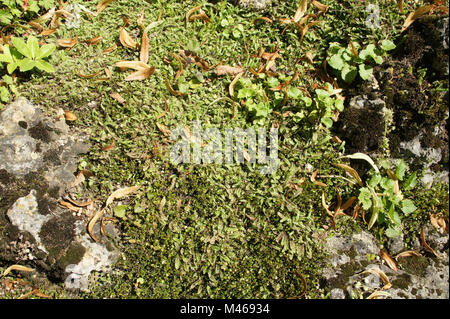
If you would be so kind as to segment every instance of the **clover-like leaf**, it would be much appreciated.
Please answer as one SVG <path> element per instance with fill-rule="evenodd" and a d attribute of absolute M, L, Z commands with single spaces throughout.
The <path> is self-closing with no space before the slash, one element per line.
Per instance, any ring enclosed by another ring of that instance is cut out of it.
<path fill-rule="evenodd" d="M 373 71 L 373 67 L 369 66 L 371 65 L 360 64 L 359 67 L 359 73 L 360 77 L 364 80 L 366 80 L 372 75 Z"/>
<path fill-rule="evenodd" d="M 392 50 L 396 48 L 396 46 L 392 41 L 385 39 L 386 40 L 382 40 L 380 47 L 385 51 L 389 51 Z"/>

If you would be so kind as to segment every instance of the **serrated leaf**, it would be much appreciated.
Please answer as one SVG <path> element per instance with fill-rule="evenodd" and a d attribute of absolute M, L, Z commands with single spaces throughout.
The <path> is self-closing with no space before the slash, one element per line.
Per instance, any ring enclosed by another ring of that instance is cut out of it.
<path fill-rule="evenodd" d="M 404 160 L 400 159 L 397 163 L 397 165 L 395 174 L 398 179 L 402 181 L 404 177 L 407 167 L 407 165 Z"/>
<path fill-rule="evenodd" d="M 360 188 L 360 193 L 358 197 L 358 200 L 363 204 L 363 208 L 364 210 L 368 210 L 372 205 L 372 200 L 371 198 L 372 196 L 369 188 L 363 187 L 364 188 Z"/>

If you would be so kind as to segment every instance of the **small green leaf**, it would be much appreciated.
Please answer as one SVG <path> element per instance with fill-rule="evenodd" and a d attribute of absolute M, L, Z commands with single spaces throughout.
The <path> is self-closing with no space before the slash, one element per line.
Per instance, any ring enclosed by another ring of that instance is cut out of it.
<path fill-rule="evenodd" d="M 0 54 L 0 62 L 13 63 L 13 56 L 11 54 L 9 45 L 5 45 L 3 48 L 3 54 Z"/>
<path fill-rule="evenodd" d="M 12 74 L 14 71 L 18 66 L 19 65 L 15 62 L 11 62 L 13 63 L 9 63 L 7 66 L 7 70 L 9 74 Z"/>
<path fill-rule="evenodd" d="M 328 60 L 328 64 L 335 69 L 340 70 L 344 67 L 345 63 L 340 54 L 335 54 Z"/>
<path fill-rule="evenodd" d="M 390 226 L 386 229 L 385 234 L 387 237 L 392 238 L 400 236 L 402 233 L 401 225 L 400 227 L 396 225 L 391 225 L 393 226 Z"/>
<path fill-rule="evenodd" d="M 280 83 L 278 79 L 274 77 L 268 77 L 266 81 L 267 85 L 271 88 L 278 86 Z"/>
<path fill-rule="evenodd" d="M 42 59 L 48 57 L 56 48 L 57 47 L 53 44 L 44 44 L 39 50 L 39 52 L 37 56 L 37 59 Z"/>
<path fill-rule="evenodd" d="M 371 193 L 369 188 L 363 187 L 364 188 L 360 188 L 360 193 L 358 197 L 358 199 L 363 205 L 363 209 L 366 210 L 367 210 L 372 206 Z"/>
<path fill-rule="evenodd" d="M 342 69 L 341 72 L 341 76 L 344 81 L 348 83 L 354 82 L 353 81 L 357 75 L 357 71 L 356 67 L 346 64 Z"/>
<path fill-rule="evenodd" d="M 385 51 L 389 51 L 392 50 L 396 48 L 396 46 L 392 41 L 385 39 L 386 40 L 382 40 L 381 44 L 381 48 Z"/>
<path fill-rule="evenodd" d="M 360 77 L 364 80 L 366 80 L 372 75 L 373 71 L 373 67 L 369 66 L 371 65 L 360 64 L 359 67 L 359 73 Z"/>
<path fill-rule="evenodd" d="M 338 99 L 335 100 L 335 104 L 334 105 L 337 110 L 341 112 L 344 110 L 344 104 L 343 100 L 342 100 L 338 98 Z"/>
<path fill-rule="evenodd" d="M 39 52 L 39 46 L 38 39 L 33 36 L 29 36 L 27 42 L 27 47 L 29 48 L 32 60 L 33 58 L 34 60 L 37 56 Z"/>
<path fill-rule="evenodd" d="M 400 159 L 397 163 L 396 171 L 395 175 L 396 175 L 398 179 L 402 181 L 404 177 L 407 167 L 407 165 L 404 160 Z"/>
<path fill-rule="evenodd" d="M 28 58 L 25 58 L 25 59 L 18 61 L 18 62 L 20 69 L 21 72 L 25 72 L 30 70 L 34 68 L 36 65 L 36 61 L 32 60 Z"/>
<path fill-rule="evenodd" d="M 323 117 L 322 116 L 321 121 L 325 126 L 325 127 L 330 128 L 332 127 L 333 123 L 332 119 L 329 117 Z"/>
<path fill-rule="evenodd" d="M 11 40 L 16 50 L 26 57 L 31 58 L 32 58 L 32 55 L 30 50 L 25 42 L 22 38 L 12 37 Z"/>
<path fill-rule="evenodd" d="M 302 96 L 302 91 L 299 89 L 295 87 L 289 87 L 288 92 L 288 97 L 293 98 L 291 99 L 296 99 Z"/>
<path fill-rule="evenodd" d="M 43 71 L 49 72 L 50 73 L 55 71 L 52 65 L 47 62 L 43 60 L 37 60 L 36 63 L 36 67 Z"/>
<path fill-rule="evenodd" d="M 402 212 L 407 215 L 415 211 L 417 208 L 414 204 L 412 200 L 408 199 L 406 199 L 401 202 L 401 208 Z"/>
<path fill-rule="evenodd" d="M 114 207 L 113 211 L 115 216 L 119 218 L 124 218 L 126 214 L 127 206 L 128 205 L 118 205 Z"/>
<path fill-rule="evenodd" d="M 368 183 L 368 185 L 372 187 L 373 188 L 374 188 L 378 185 L 381 180 L 381 175 L 377 174 L 376 174 L 372 176 Z"/>
<path fill-rule="evenodd" d="M 404 191 L 405 190 L 409 190 L 415 187 L 417 183 L 417 176 L 416 172 L 413 172 L 406 180 L 403 186 Z"/>

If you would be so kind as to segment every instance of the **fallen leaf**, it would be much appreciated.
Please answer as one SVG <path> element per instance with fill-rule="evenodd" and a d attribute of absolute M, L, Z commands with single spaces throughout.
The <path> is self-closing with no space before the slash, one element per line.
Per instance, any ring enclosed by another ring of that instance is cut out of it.
<path fill-rule="evenodd" d="M 329 5 L 325 5 L 321 3 L 318 1 L 314 0 L 313 2 L 312 0 L 312 5 L 316 7 L 319 11 L 326 13 L 328 11 Z"/>
<path fill-rule="evenodd" d="M 73 112 L 69 111 L 65 111 L 65 120 L 68 121 L 73 121 L 77 120 L 77 118 L 75 114 Z"/>
<path fill-rule="evenodd" d="M 70 210 L 77 212 L 81 209 L 80 207 L 76 207 L 71 203 L 63 200 L 59 200 L 58 203 L 60 205 Z"/>
<path fill-rule="evenodd" d="M 321 23 L 321 21 L 313 21 L 309 23 L 302 28 L 301 27 L 301 32 L 300 41 L 301 43 L 303 39 L 306 34 L 310 28 Z"/>
<path fill-rule="evenodd" d="M 122 20 L 125 27 L 131 25 L 132 21 L 127 17 L 126 16 L 122 16 Z"/>
<path fill-rule="evenodd" d="M 351 176 L 353 177 L 360 186 L 364 186 L 364 185 L 357 171 L 348 165 L 339 163 L 334 163 L 333 165 L 343 169 Z"/>
<path fill-rule="evenodd" d="M 200 6 L 197 6 L 191 9 L 187 12 L 185 16 L 185 19 L 186 27 L 188 23 L 191 15 L 195 12 L 201 9 L 202 8 L 201 4 Z"/>
<path fill-rule="evenodd" d="M 34 269 L 27 267 L 19 265 L 13 265 L 11 266 L 10 266 L 3 272 L 2 277 L 6 276 L 7 275 L 13 270 L 19 271 L 32 272 L 34 271 Z"/>
<path fill-rule="evenodd" d="M 166 115 L 169 111 L 169 106 L 167 101 L 165 98 L 164 102 L 165 106 L 165 110 L 160 114 L 156 117 L 157 120 L 161 118 Z"/>
<path fill-rule="evenodd" d="M 179 68 L 175 76 L 174 81 L 176 81 L 182 74 L 184 70 L 183 66 L 183 62 L 182 62 L 180 57 L 176 54 L 175 53 L 171 53 L 172 56 L 176 59 L 179 64 Z"/>
<path fill-rule="evenodd" d="M 254 19 L 253 23 L 255 24 L 259 21 L 263 21 L 267 23 L 271 23 L 273 22 L 270 18 L 264 17 L 257 17 L 259 18 Z"/>
<path fill-rule="evenodd" d="M 205 23 L 209 23 L 210 21 L 209 17 L 206 14 L 201 8 L 199 11 L 199 14 L 193 15 L 192 14 L 189 18 L 190 23 L 191 22 L 195 20 L 201 20 Z"/>
<path fill-rule="evenodd" d="M 171 94 L 175 96 L 182 96 L 186 94 L 179 91 L 175 91 L 172 87 L 168 79 L 165 79 L 165 82 L 166 86 Z"/>
<path fill-rule="evenodd" d="M 112 140 L 112 141 L 109 145 L 102 147 L 101 148 L 102 151 L 108 151 L 112 149 L 115 145 L 115 140 Z"/>
<path fill-rule="evenodd" d="M 371 273 L 379 276 L 380 277 L 384 284 L 383 288 L 381 289 L 385 290 L 388 289 L 392 287 L 392 285 L 389 280 L 389 279 L 385 273 L 381 270 L 377 268 L 372 268 L 368 270 L 363 272 L 363 274 L 366 273 Z"/>
<path fill-rule="evenodd" d="M 78 73 L 79 76 L 83 78 L 89 79 L 97 76 L 102 72 L 100 71 L 90 74 L 85 75 Z"/>
<path fill-rule="evenodd" d="M 303 17 L 307 10 L 308 0 L 301 0 L 300 4 L 293 18 L 293 21 L 296 22 L 297 22 Z"/>
<path fill-rule="evenodd" d="M 85 41 L 87 44 L 91 45 L 95 45 L 99 43 L 103 38 L 100 34 L 99 36 L 93 38 Z"/>
<path fill-rule="evenodd" d="M 147 33 L 148 32 L 144 32 L 142 36 L 141 46 L 140 53 L 140 61 L 147 64 L 149 59 L 149 39 Z"/>
<path fill-rule="evenodd" d="M 395 256 L 395 260 L 399 261 L 398 260 L 398 258 L 403 257 L 403 258 L 405 257 L 418 256 L 422 256 L 419 252 L 412 250 L 408 250 L 410 251 L 405 251 L 400 253 Z"/>
<path fill-rule="evenodd" d="M 243 72 L 243 69 L 240 67 L 234 67 L 226 65 L 220 65 L 216 67 L 214 71 L 215 74 L 220 76 L 223 75 L 236 75 Z"/>
<path fill-rule="evenodd" d="M 62 47 L 72 48 L 74 45 L 78 43 L 78 36 L 75 36 L 75 38 L 69 39 L 61 39 L 57 40 L 57 44 Z"/>
<path fill-rule="evenodd" d="M 38 289 L 34 289 L 32 292 L 32 294 L 40 298 L 44 298 L 49 299 L 52 297 L 50 296 L 40 292 Z"/>
<path fill-rule="evenodd" d="M 324 183 L 320 182 L 316 180 L 316 177 L 319 171 L 317 169 L 315 172 L 314 171 L 310 177 L 311 182 L 312 182 L 316 185 L 324 187 L 328 186 Z"/>
<path fill-rule="evenodd" d="M 44 30 L 39 34 L 42 36 L 47 36 L 52 34 L 56 32 L 56 29 L 46 29 L 48 30 Z"/>
<path fill-rule="evenodd" d="M 343 156 L 345 158 L 357 159 L 361 159 L 367 161 L 374 169 L 377 173 L 379 173 L 379 169 L 378 168 L 371 158 L 367 155 L 362 153 L 357 153 L 359 152 L 349 155 Z"/>
<path fill-rule="evenodd" d="M 145 29 L 145 25 L 143 24 L 144 18 L 144 10 L 142 10 L 138 17 L 137 21 L 137 25 L 143 30 Z"/>
<path fill-rule="evenodd" d="M 156 125 L 161 132 L 162 132 L 164 136 L 169 136 L 170 134 L 170 130 L 167 129 L 167 127 L 160 123 L 156 122 Z"/>
<path fill-rule="evenodd" d="M 120 61 L 116 63 L 115 62 L 115 66 L 120 68 L 122 69 L 126 69 L 130 68 L 138 71 L 140 70 L 144 70 L 150 68 L 147 64 L 141 61 Z"/>
<path fill-rule="evenodd" d="M 237 82 L 241 77 L 243 74 L 243 72 L 239 72 L 241 73 L 238 73 L 232 81 L 229 86 L 229 93 L 232 99 L 233 97 L 234 99 L 234 87 Z"/>
<path fill-rule="evenodd" d="M 380 255 L 381 257 L 387 264 L 391 269 L 397 272 L 398 272 L 398 269 L 395 262 L 390 256 L 387 252 L 386 250 L 382 249 L 380 251 Z"/>
<path fill-rule="evenodd" d="M 424 248 L 432 253 L 437 257 L 439 257 L 439 256 L 434 249 L 429 246 L 425 239 L 424 234 L 424 229 L 422 229 L 421 232 L 420 236 L 422 241 L 422 243 L 424 246 Z"/>
<path fill-rule="evenodd" d="M 84 207 L 88 206 L 94 202 L 96 200 L 90 200 L 86 202 L 80 202 L 68 197 L 64 199 L 66 200 L 72 204 L 79 207 Z"/>
<path fill-rule="evenodd" d="M 126 101 L 118 92 L 114 92 L 110 94 L 109 93 L 110 97 L 111 97 L 121 104 L 124 104 Z"/>
<path fill-rule="evenodd" d="M 379 297 L 388 297 L 392 296 L 388 293 L 383 291 L 376 291 L 374 292 L 369 296 L 365 299 L 377 299 Z"/>
<path fill-rule="evenodd" d="M 430 220 L 432 225 L 442 233 L 445 231 L 446 232 L 448 232 L 448 229 L 447 224 L 444 218 L 445 217 L 440 214 L 436 214 L 438 213 L 432 214 L 430 212 Z"/>
<path fill-rule="evenodd" d="M 97 5 L 96 7 L 97 11 L 97 15 L 105 9 L 106 7 L 107 6 L 113 1 L 115 0 L 101 0 Z"/>
<path fill-rule="evenodd" d="M 150 67 L 148 68 L 139 70 L 131 74 L 124 79 L 127 81 L 140 80 L 144 80 L 150 77 L 155 71 L 155 67 Z"/>
<path fill-rule="evenodd" d="M 431 11 L 435 6 L 433 5 L 426 5 L 424 6 L 419 8 L 409 14 L 405 20 L 403 25 L 402 28 L 401 32 L 405 31 L 415 20 Z"/>
<path fill-rule="evenodd" d="M 133 50 L 137 48 L 137 44 L 131 37 L 126 30 L 122 27 L 120 27 L 119 39 L 122 45 L 125 47 Z"/>
<path fill-rule="evenodd" d="M 105 54 L 111 53 L 113 51 L 117 48 L 117 44 L 114 44 L 114 45 L 104 50 L 102 53 Z"/>

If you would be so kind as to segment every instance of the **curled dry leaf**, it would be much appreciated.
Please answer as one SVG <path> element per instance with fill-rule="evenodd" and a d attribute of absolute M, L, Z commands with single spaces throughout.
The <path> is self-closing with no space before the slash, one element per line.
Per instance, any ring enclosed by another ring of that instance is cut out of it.
<path fill-rule="evenodd" d="M 10 266 L 3 272 L 2 277 L 6 276 L 7 275 L 13 270 L 19 271 L 32 272 L 34 271 L 34 269 L 27 267 L 19 265 L 13 265 L 11 266 Z"/>
<path fill-rule="evenodd" d="M 333 165 L 343 169 L 351 176 L 353 177 L 360 186 L 364 186 L 364 185 L 357 171 L 348 165 L 339 163 L 334 163 Z"/>
<path fill-rule="evenodd" d="M 115 140 L 112 140 L 112 141 L 109 145 L 102 147 L 101 148 L 102 151 L 108 151 L 114 148 L 115 144 Z"/>
<path fill-rule="evenodd" d="M 140 80 L 144 80 L 148 78 L 152 75 L 153 75 L 155 71 L 155 67 L 148 67 L 148 68 L 136 71 L 125 78 L 126 81 Z"/>
<path fill-rule="evenodd" d="M 395 256 L 395 260 L 399 261 L 398 260 L 398 258 L 402 257 L 402 258 L 406 257 L 417 256 L 422 256 L 419 252 L 412 250 L 408 250 L 410 251 L 405 251 L 400 253 Z"/>
<path fill-rule="evenodd" d="M 85 41 L 87 44 L 91 45 L 95 45 L 102 41 L 103 37 L 100 35 L 98 36 L 93 38 Z"/>
<path fill-rule="evenodd" d="M 76 207 L 71 203 L 67 201 L 63 200 L 59 200 L 58 203 L 60 205 L 70 210 L 77 212 L 79 212 L 80 208 L 81 207 Z"/>
<path fill-rule="evenodd" d="M 127 187 L 119 189 L 115 191 L 108 197 L 104 208 L 103 208 L 95 214 L 89 222 L 88 225 L 88 232 L 91 237 L 94 241 L 98 242 L 98 239 L 94 236 L 92 231 L 95 224 L 98 220 L 103 214 L 107 207 L 116 199 L 118 199 L 127 196 L 136 192 L 136 191 L 142 186 L 138 185 L 137 186 Z"/>
<path fill-rule="evenodd" d="M 430 220 L 432 225 L 442 233 L 444 232 L 448 232 L 448 226 L 443 215 L 435 213 L 436 214 L 430 214 Z"/>
<path fill-rule="evenodd" d="M 306 13 L 308 4 L 308 0 L 301 0 L 300 4 L 294 16 L 293 20 L 294 22 L 298 22 L 304 15 Z"/>
<path fill-rule="evenodd" d="M 373 274 L 378 275 L 383 282 L 384 283 L 383 290 L 386 290 L 392 287 L 392 285 L 389 280 L 389 279 L 385 273 L 381 270 L 377 268 L 372 268 L 368 270 L 363 272 L 363 274 L 365 273 L 369 273 Z"/>
<path fill-rule="evenodd" d="M 120 27 L 119 38 L 120 41 L 123 46 L 130 49 L 134 49 L 133 50 L 137 48 L 137 44 L 131 37 L 126 30 L 122 27 Z"/>
<path fill-rule="evenodd" d="M 233 76 L 243 72 L 244 71 L 240 66 L 236 67 L 234 67 L 226 65 L 220 65 L 216 67 L 214 71 L 215 74 L 220 76 L 223 75 L 233 75 Z"/>
<path fill-rule="evenodd" d="M 164 136 L 169 136 L 171 132 L 167 128 L 167 127 L 160 123 L 156 122 L 156 125 L 161 132 L 162 132 Z"/>
<path fill-rule="evenodd" d="M 101 53 L 106 54 L 110 53 L 116 49 L 117 49 L 117 44 L 114 44 L 114 45 L 106 49 Z"/>
<path fill-rule="evenodd" d="M 182 62 L 180 57 L 176 54 L 175 53 L 171 53 L 172 56 L 176 59 L 179 64 L 179 68 L 175 76 L 174 80 L 176 81 L 182 74 L 184 70 L 183 66 L 183 62 Z"/>
<path fill-rule="evenodd" d="M 426 5 L 424 6 L 419 8 L 413 12 L 410 13 L 407 17 L 402 27 L 402 32 L 406 30 L 412 23 L 420 17 L 426 14 L 432 10 L 435 6 L 433 5 Z"/>
<path fill-rule="evenodd" d="M 197 6 L 191 9 L 186 13 L 185 19 L 186 27 L 187 25 L 190 20 L 190 16 L 195 12 L 201 9 L 202 8 L 201 4 L 200 6 Z"/>
<path fill-rule="evenodd" d="M 365 299 L 376 299 L 380 297 L 388 297 L 392 296 L 388 293 L 384 291 L 376 291 L 374 292 L 369 296 Z"/>
<path fill-rule="evenodd" d="M 269 18 L 265 17 L 259 17 L 255 19 L 254 19 L 253 23 L 255 24 L 259 22 L 259 21 L 263 21 L 267 23 L 271 23 L 274 21 Z"/>
<path fill-rule="evenodd" d="M 390 256 L 387 252 L 387 251 L 383 249 L 381 250 L 380 251 L 380 255 L 381 257 L 387 264 L 391 269 L 397 272 L 398 270 L 398 269 L 395 262 Z"/>
<path fill-rule="evenodd" d="M 199 14 L 193 15 L 192 14 L 189 18 L 190 23 L 191 22 L 195 20 L 201 20 L 205 23 L 209 23 L 210 21 L 209 17 L 206 14 L 202 9 L 199 9 Z"/>
<path fill-rule="evenodd" d="M 69 111 L 65 111 L 65 120 L 68 121 L 73 121 L 77 120 L 77 118 L 75 114 L 73 112 Z"/>
<path fill-rule="evenodd" d="M 101 0 L 97 5 L 96 7 L 97 11 L 97 15 L 101 12 L 113 1 L 115 0 Z"/>
<path fill-rule="evenodd" d="M 319 171 L 317 169 L 315 172 L 314 171 L 310 177 L 310 181 L 314 183 L 314 184 L 320 186 L 324 187 L 328 186 L 324 183 L 320 182 L 316 180 L 316 177 Z"/>
<path fill-rule="evenodd" d="M 67 201 L 76 206 L 81 207 L 86 207 L 93 203 L 96 200 L 90 200 L 86 202 L 80 202 L 69 197 L 65 198 Z"/>
<path fill-rule="evenodd" d="M 168 79 L 165 79 L 165 83 L 167 88 L 172 95 L 177 96 L 182 96 L 186 94 L 179 91 L 174 90 L 171 85 Z"/>
<path fill-rule="evenodd" d="M 101 73 L 101 71 L 97 71 L 97 72 L 90 74 L 85 75 L 83 74 L 77 74 L 81 77 L 87 79 L 93 78 L 97 76 Z"/>
<path fill-rule="evenodd" d="M 440 257 L 439 256 L 433 248 L 429 246 L 425 239 L 424 234 L 424 229 L 422 229 L 421 232 L 420 236 L 422 241 L 422 243 L 425 249 L 429 251 L 435 255 L 436 257 Z"/>
<path fill-rule="evenodd" d="M 116 63 L 115 62 L 115 66 L 120 68 L 123 69 L 129 69 L 127 68 L 133 69 L 138 71 L 141 70 L 149 68 L 149 66 L 141 61 L 120 61 Z"/>
<path fill-rule="evenodd" d="M 75 36 L 75 38 L 69 39 L 61 39 L 57 40 L 57 44 L 62 47 L 71 48 L 78 43 L 78 36 Z"/>
<path fill-rule="evenodd" d="M 165 110 L 156 117 L 157 120 L 161 118 L 166 115 L 169 111 L 169 106 L 167 101 L 165 98 L 164 102 L 165 106 Z"/>
<path fill-rule="evenodd" d="M 316 7 L 319 11 L 326 13 L 328 11 L 329 5 L 325 5 L 321 3 L 318 1 L 314 0 L 313 2 L 312 0 L 312 5 Z"/>
<path fill-rule="evenodd" d="M 239 72 L 241 73 L 238 73 L 232 81 L 229 86 L 229 93 L 232 99 L 234 96 L 234 87 L 237 82 L 241 77 L 243 74 L 243 72 Z"/>
<path fill-rule="evenodd" d="M 52 34 L 56 32 L 56 29 L 46 29 L 48 30 L 44 30 L 39 34 L 42 36 L 47 36 Z"/>

